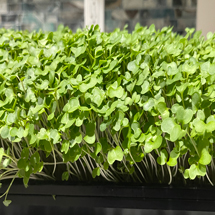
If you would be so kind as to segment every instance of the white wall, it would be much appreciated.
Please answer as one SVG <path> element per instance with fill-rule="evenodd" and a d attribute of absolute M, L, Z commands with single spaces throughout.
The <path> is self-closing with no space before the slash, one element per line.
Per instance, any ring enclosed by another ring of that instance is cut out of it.
<path fill-rule="evenodd" d="M 89 26 L 98 24 L 102 32 L 103 30 L 104 32 L 104 17 L 105 13 L 104 8 L 104 0 L 84 0 L 84 14 L 85 26 Z"/>
<path fill-rule="evenodd" d="M 215 30 L 215 0 L 198 0 L 197 3 L 197 14 L 196 29 L 198 30 L 202 30 L 202 33 L 205 37 L 209 31 L 213 32 L 214 34 Z"/>

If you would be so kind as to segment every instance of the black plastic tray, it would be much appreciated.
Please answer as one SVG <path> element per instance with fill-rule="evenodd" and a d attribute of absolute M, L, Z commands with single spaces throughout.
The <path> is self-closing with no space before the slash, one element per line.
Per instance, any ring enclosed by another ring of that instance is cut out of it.
<path fill-rule="evenodd" d="M 67 185 L 49 184 L 31 185 L 27 188 L 20 184 L 14 184 L 11 188 L 7 199 L 13 200 L 12 205 L 47 206 L 71 207 L 102 208 L 145 209 L 162 210 L 173 210 L 196 211 L 215 211 L 215 189 L 212 187 L 175 187 L 167 186 L 163 187 L 157 186 L 130 186 L 124 185 L 120 186 L 116 185 Z M 8 187 L 4 186 L 0 189 L 0 193 L 3 193 Z"/>

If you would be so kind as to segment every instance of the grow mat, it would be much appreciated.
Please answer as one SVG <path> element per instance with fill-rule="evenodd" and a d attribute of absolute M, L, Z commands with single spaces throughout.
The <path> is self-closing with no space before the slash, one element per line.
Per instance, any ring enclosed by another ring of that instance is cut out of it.
<path fill-rule="evenodd" d="M 2 197 L 6 198 L 3 202 L 7 207 L 11 202 L 7 198 L 15 178 L 22 178 L 26 188 L 30 180 L 42 181 L 59 180 L 74 182 L 91 182 L 98 183 L 103 182 L 140 184 L 146 186 L 152 184 L 193 185 L 214 185 L 215 181 L 214 149 L 215 135 L 215 92 L 215 34 L 209 32 L 206 39 L 193 29 L 186 29 L 186 35 L 182 36 L 172 32 L 172 28 L 166 27 L 160 30 L 156 30 L 154 25 L 143 27 L 138 24 L 130 35 L 126 29 L 117 29 L 112 33 L 99 32 L 99 26 L 92 26 L 74 33 L 67 27 L 60 26 L 56 32 L 31 32 L 0 29 L 0 177 L 1 183 L 8 179 L 12 180 Z"/>

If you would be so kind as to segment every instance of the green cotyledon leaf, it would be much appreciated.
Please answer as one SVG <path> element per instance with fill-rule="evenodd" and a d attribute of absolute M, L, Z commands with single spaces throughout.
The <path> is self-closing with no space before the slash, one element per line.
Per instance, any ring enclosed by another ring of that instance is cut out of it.
<path fill-rule="evenodd" d="M 161 129 L 162 131 L 170 134 L 174 127 L 176 123 L 175 122 L 173 118 L 167 118 L 163 120 L 161 125 Z"/>
<path fill-rule="evenodd" d="M 96 168 L 94 168 L 92 172 L 92 177 L 95 178 L 96 176 L 100 176 L 100 168 L 98 167 Z"/>
<path fill-rule="evenodd" d="M 83 93 L 87 91 L 91 88 L 92 88 L 97 84 L 98 80 L 96 77 L 92 76 L 90 79 L 90 82 L 86 84 L 84 83 L 83 83 L 79 86 L 79 90 Z"/>
<path fill-rule="evenodd" d="M 3 204 L 7 207 L 10 205 L 12 201 L 10 200 L 5 200 L 4 199 Z"/>
<path fill-rule="evenodd" d="M 157 163 L 161 165 L 163 165 L 167 162 L 168 156 L 168 154 L 166 150 L 164 149 L 163 148 L 160 152 L 160 155 L 157 159 Z"/>
<path fill-rule="evenodd" d="M 211 161 L 212 157 L 206 148 L 203 148 L 200 155 L 199 163 L 203 165 L 208 165 Z"/>
<path fill-rule="evenodd" d="M 192 96 L 192 107 L 194 111 L 198 110 L 199 107 L 201 103 L 201 97 L 199 93 L 197 92 L 195 92 Z"/>
<path fill-rule="evenodd" d="M 192 164 L 189 170 L 189 175 L 190 179 L 193 179 L 191 180 L 195 179 L 198 174 L 198 170 L 196 165 L 194 164 Z"/>
<path fill-rule="evenodd" d="M 195 128 L 196 132 L 203 133 L 204 133 L 206 129 L 206 125 L 203 121 L 198 119 L 194 119 L 193 122 L 193 124 Z"/>
<path fill-rule="evenodd" d="M 211 121 L 206 124 L 206 128 L 208 132 L 212 132 L 215 131 L 215 121 Z"/>
<path fill-rule="evenodd" d="M 71 98 L 65 106 L 64 105 L 63 111 L 70 113 L 74 112 L 76 110 L 80 107 L 80 103 L 78 98 Z"/>
<path fill-rule="evenodd" d="M 153 98 L 151 98 L 143 104 L 143 108 L 145 111 L 149 111 L 154 107 L 155 103 Z"/>
<path fill-rule="evenodd" d="M 180 155 L 180 152 L 176 149 L 178 148 L 174 148 L 171 152 L 170 154 L 169 161 L 166 163 L 170 166 L 175 166 L 177 164 L 177 160 Z"/>
<path fill-rule="evenodd" d="M 69 177 L 69 173 L 70 172 L 67 171 L 63 172 L 62 177 L 62 181 L 68 181 Z"/>
<path fill-rule="evenodd" d="M 130 71 L 134 74 L 136 74 L 138 71 L 139 67 L 136 61 L 136 60 L 129 62 L 127 67 L 129 71 Z"/>
<path fill-rule="evenodd" d="M 87 143 L 91 144 L 95 143 L 95 129 L 96 123 L 90 122 L 86 124 L 86 134 L 84 138 L 84 139 Z"/>
<path fill-rule="evenodd" d="M 144 146 L 144 150 L 146 153 L 150 153 L 152 150 L 157 149 L 161 146 L 162 140 L 163 139 L 162 136 L 154 136 L 151 140 L 147 141 L 147 139 Z M 153 139 L 154 137 L 154 141 Z"/>
<path fill-rule="evenodd" d="M 75 55 L 75 58 L 79 57 L 81 54 L 85 53 L 87 47 L 85 46 L 81 46 L 76 48 L 74 47 L 72 47 L 71 50 Z"/>
<path fill-rule="evenodd" d="M 116 160 L 121 161 L 122 161 L 123 157 L 123 152 L 120 146 L 116 146 L 115 148 L 111 149 L 108 153 L 107 159 L 109 164 L 112 165 Z"/>
<path fill-rule="evenodd" d="M 10 134 L 9 131 L 10 133 L 9 127 L 7 126 L 3 126 L 0 131 L 1 137 L 4 139 L 8 138 Z"/>
<path fill-rule="evenodd" d="M 161 112 L 161 114 L 164 113 L 167 108 L 166 105 L 167 104 L 163 102 L 159 102 L 156 106 L 156 107 L 160 114 Z"/>
<path fill-rule="evenodd" d="M 166 118 L 162 121 L 161 126 L 161 130 L 164 132 L 168 133 L 170 136 L 170 140 L 173 142 L 177 140 L 178 139 L 183 138 L 181 137 L 185 135 L 185 132 L 181 129 L 180 125 L 177 124 L 173 118 Z"/>
<path fill-rule="evenodd" d="M 110 86 L 107 91 L 107 95 L 111 98 L 118 97 L 116 98 L 121 98 L 122 97 L 124 93 L 124 88 L 123 90 L 122 86 L 117 87 L 117 88 L 113 86 Z"/>
<path fill-rule="evenodd" d="M 117 60 L 114 60 L 110 62 L 110 66 L 109 64 L 107 68 L 104 68 L 102 69 L 103 73 L 107 74 L 108 73 L 112 71 L 114 69 L 118 62 Z"/>
<path fill-rule="evenodd" d="M 66 155 L 70 147 L 70 142 L 68 140 L 64 140 L 62 143 L 61 148 L 61 152 L 65 152 Z"/>
<path fill-rule="evenodd" d="M 148 81 L 144 81 L 144 82 L 141 86 L 142 89 L 141 94 L 144 94 L 148 92 L 149 90 L 150 85 Z"/>
<path fill-rule="evenodd" d="M 188 177 L 192 180 L 193 180 L 198 176 L 205 176 L 206 172 L 206 166 L 200 164 L 196 165 L 197 164 L 192 164 L 189 169 L 186 170 L 187 174 L 186 172 L 185 178 L 189 178 Z"/>
<path fill-rule="evenodd" d="M 180 105 L 177 109 L 176 114 L 176 119 L 180 122 L 184 124 L 188 124 L 192 119 L 193 115 L 193 111 L 190 109 L 185 109 L 181 106 Z"/>
<path fill-rule="evenodd" d="M 178 71 L 177 66 L 175 62 L 173 62 L 167 65 L 167 73 L 170 77 L 170 75 L 176 75 L 174 74 L 178 73 Z"/>
<path fill-rule="evenodd" d="M 105 92 L 101 89 L 100 89 L 97 87 L 95 87 L 92 91 L 91 101 L 92 101 L 99 107 L 102 103 L 103 99 L 104 101 L 105 96 Z"/>
<path fill-rule="evenodd" d="M 102 146 L 101 143 L 97 142 L 95 147 L 95 151 L 94 152 L 96 156 L 97 156 L 100 151 L 102 150 Z"/>
<path fill-rule="evenodd" d="M 60 140 L 60 136 L 59 132 L 55 129 L 51 129 L 50 132 L 50 138 L 53 139 L 53 143 L 55 144 L 59 142 Z"/>

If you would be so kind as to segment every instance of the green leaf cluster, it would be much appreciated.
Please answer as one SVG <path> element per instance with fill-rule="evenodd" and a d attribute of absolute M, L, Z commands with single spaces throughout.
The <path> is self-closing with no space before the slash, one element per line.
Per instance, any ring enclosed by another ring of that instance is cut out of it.
<path fill-rule="evenodd" d="M 210 33 L 207 39 L 201 36 L 201 32 L 194 32 L 194 29 L 186 29 L 187 34 L 183 36 L 174 33 L 171 27 L 166 27 L 160 30 L 155 30 L 155 26 L 143 27 L 137 24 L 131 35 L 127 30 L 117 29 L 111 33 L 101 32 L 98 26 L 92 26 L 74 33 L 67 27 L 60 26 L 56 32 L 31 32 L 0 29 L 0 166 L 0 180 L 16 177 L 22 177 L 26 187 L 30 179 L 37 179 L 44 178 L 55 179 L 59 177 L 65 180 L 93 180 L 140 182 L 149 182 L 170 183 L 182 173 L 186 179 L 191 179 L 207 177 L 211 183 L 215 183 L 215 178 L 211 176 L 214 170 L 215 106 L 215 34 Z"/>

